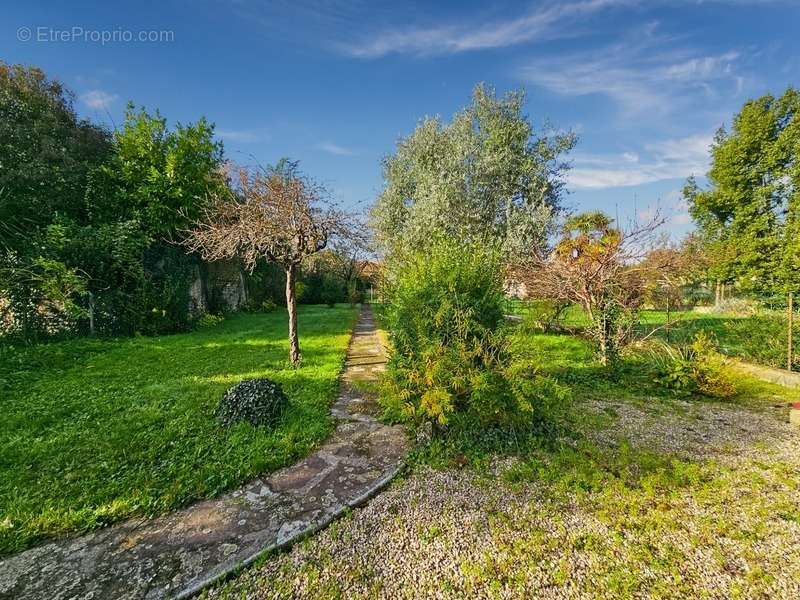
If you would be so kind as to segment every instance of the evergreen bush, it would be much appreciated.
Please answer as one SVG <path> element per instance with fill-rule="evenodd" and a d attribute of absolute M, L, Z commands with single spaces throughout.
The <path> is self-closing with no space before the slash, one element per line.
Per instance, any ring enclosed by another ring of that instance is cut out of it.
<path fill-rule="evenodd" d="M 478 246 L 466 246 L 440 240 L 428 250 L 404 257 L 389 274 L 386 292 L 388 301 L 385 315 L 394 352 L 390 359 L 386 378 L 382 386 L 381 400 L 389 419 L 417 422 L 431 421 L 443 427 L 456 412 L 468 414 L 483 424 L 530 420 L 535 416 L 538 401 L 529 384 L 537 379 L 536 369 L 523 369 L 513 361 L 504 327 L 506 301 L 503 291 L 502 273 L 496 251 Z"/>
<path fill-rule="evenodd" d="M 222 398 L 217 410 L 217 419 L 223 426 L 229 426 L 239 422 L 247 422 L 255 426 L 269 425 L 274 427 L 288 404 L 288 399 L 279 384 L 266 378 L 243 380 L 230 388 Z"/>

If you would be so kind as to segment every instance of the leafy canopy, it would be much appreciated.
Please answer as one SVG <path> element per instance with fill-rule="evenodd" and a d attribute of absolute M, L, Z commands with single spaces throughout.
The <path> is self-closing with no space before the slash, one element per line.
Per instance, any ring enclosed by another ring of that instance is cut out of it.
<path fill-rule="evenodd" d="M 58 215 L 81 221 L 87 221 L 91 210 L 84 198 L 87 182 L 93 170 L 109 156 L 111 150 L 110 135 L 102 128 L 77 118 L 73 105 L 73 97 L 58 81 L 49 79 L 39 68 L 0 63 L 0 250 L 26 254 L 48 226 Z"/>
<path fill-rule="evenodd" d="M 711 183 L 709 189 L 701 190 L 693 178 L 688 181 L 684 191 L 692 215 L 698 225 L 714 264 L 711 275 L 721 281 L 738 282 L 743 288 L 765 291 L 800 286 L 800 139 L 800 93 L 790 86 L 780 98 L 768 95 L 747 102 L 734 118 L 731 132 L 719 131 L 711 148 L 712 166 L 708 176 Z"/>
<path fill-rule="evenodd" d="M 155 238 L 173 238 L 200 216 L 210 196 L 224 187 L 224 179 L 220 171 L 222 160 L 222 143 L 213 139 L 214 127 L 203 118 L 193 124 L 185 125 L 178 124 L 171 131 L 157 110 L 153 116 L 143 108 L 137 109 L 129 103 L 124 125 L 114 136 L 114 154 L 112 160 L 102 168 L 105 189 L 99 193 L 109 193 L 113 199 L 103 208 L 124 219 L 134 219 L 141 223 L 143 229 Z M 104 220 L 112 218 L 112 214 L 104 214 Z"/>
<path fill-rule="evenodd" d="M 187 325 L 188 278 L 194 260 L 163 243 L 178 238 L 205 206 L 209 192 L 225 184 L 219 169 L 222 158 L 222 144 L 213 140 L 213 127 L 201 118 L 197 123 L 169 129 L 164 118 L 129 106 L 123 127 L 112 135 L 103 128 L 76 118 L 71 92 L 36 68 L 0 63 L 0 298 L 0 333 L 34 339 L 89 327 L 106 334 L 178 329 Z M 160 315 L 157 325 L 151 315 Z"/>
<path fill-rule="evenodd" d="M 480 85 L 475 88 L 472 104 L 457 113 L 449 124 L 444 124 L 437 118 L 428 118 L 421 122 L 412 134 L 399 142 L 395 153 L 384 159 L 384 188 L 372 210 L 372 220 L 379 240 L 390 253 L 402 248 L 419 249 L 426 247 L 434 237 L 442 235 L 466 242 L 478 242 L 500 247 L 507 258 L 513 258 L 542 244 L 549 230 L 553 215 L 559 208 L 567 166 L 561 157 L 574 146 L 576 139 L 573 133 L 559 134 L 538 131 L 523 113 L 524 93 L 515 91 L 499 98 L 490 88 Z"/>

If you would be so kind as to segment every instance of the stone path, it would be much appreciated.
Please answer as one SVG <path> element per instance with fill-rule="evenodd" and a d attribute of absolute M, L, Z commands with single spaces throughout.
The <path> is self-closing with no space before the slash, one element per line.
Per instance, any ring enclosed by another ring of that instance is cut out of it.
<path fill-rule="evenodd" d="M 295 465 L 254 481 L 231 493 L 158 518 L 128 521 L 81 537 L 44 544 L 0 562 L 0 598 L 29 599 L 152 599 L 190 596 L 208 584 L 269 551 L 284 546 L 327 525 L 349 507 L 360 504 L 383 487 L 396 474 L 409 447 L 403 428 L 383 425 L 376 420 L 377 406 L 358 382 L 376 381 L 385 364 L 385 356 L 369 306 L 365 306 L 354 329 L 338 398 L 331 410 L 338 422 L 334 435 L 310 456 Z"/>

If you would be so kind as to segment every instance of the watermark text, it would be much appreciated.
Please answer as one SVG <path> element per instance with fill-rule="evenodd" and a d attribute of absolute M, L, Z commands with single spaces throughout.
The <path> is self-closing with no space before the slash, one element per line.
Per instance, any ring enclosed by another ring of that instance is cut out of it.
<path fill-rule="evenodd" d="M 101 45 L 123 43 L 169 43 L 174 42 L 175 36 L 173 30 L 133 30 L 121 28 L 107 29 L 91 29 L 78 26 L 64 29 L 45 26 L 21 27 L 17 30 L 17 39 L 22 42 L 53 43 L 95 43 Z"/>

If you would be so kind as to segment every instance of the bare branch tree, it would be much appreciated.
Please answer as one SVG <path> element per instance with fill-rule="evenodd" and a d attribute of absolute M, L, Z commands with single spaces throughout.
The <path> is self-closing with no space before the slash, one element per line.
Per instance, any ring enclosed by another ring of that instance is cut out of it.
<path fill-rule="evenodd" d="M 527 269 L 516 269 L 516 275 L 534 295 L 560 302 L 578 303 L 592 322 L 591 332 L 598 345 L 601 362 L 605 365 L 614 358 L 617 348 L 629 338 L 634 324 L 634 319 L 620 319 L 621 313 L 633 314 L 640 306 L 648 273 L 668 267 L 654 255 L 650 261 L 643 261 L 657 243 L 657 231 L 664 221 L 658 213 L 646 223 L 633 223 L 626 229 L 614 228 L 612 219 L 599 212 L 591 212 L 573 216 L 563 224 L 561 238 L 547 255 L 537 257 Z M 664 253 L 663 258 L 671 258 Z"/>
<path fill-rule="evenodd" d="M 338 276 L 349 285 L 362 275 L 367 259 L 372 249 L 371 240 L 368 229 L 364 224 L 359 222 L 351 230 L 351 235 L 344 237 L 339 237 L 331 243 L 333 258 L 333 267 Z"/>
<path fill-rule="evenodd" d="M 211 205 L 189 233 L 185 242 L 188 248 L 199 253 L 207 260 L 218 260 L 239 256 L 251 273 L 259 259 L 265 259 L 281 266 L 286 273 L 286 298 L 289 320 L 290 361 L 297 366 L 301 357 L 297 331 L 296 284 L 298 270 L 302 262 L 310 256 L 323 250 L 335 238 L 348 238 L 353 234 L 355 223 L 353 216 L 341 210 L 332 202 L 326 188 L 298 172 L 296 163 L 283 161 L 271 169 L 256 169 L 238 168 L 233 175 L 230 187 L 224 192 L 213 197 Z"/>

